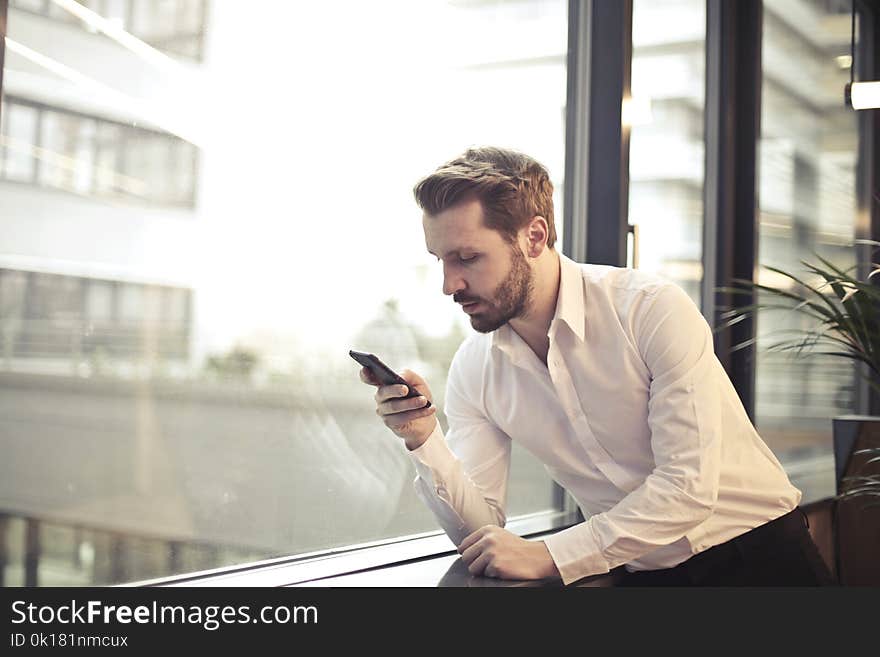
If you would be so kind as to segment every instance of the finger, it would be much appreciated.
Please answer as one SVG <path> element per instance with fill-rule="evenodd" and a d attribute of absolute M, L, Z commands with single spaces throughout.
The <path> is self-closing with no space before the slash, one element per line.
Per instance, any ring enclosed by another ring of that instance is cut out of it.
<path fill-rule="evenodd" d="M 473 575 L 477 576 L 486 574 L 487 576 L 486 570 L 491 567 L 492 556 L 489 552 L 483 553 L 468 566 L 468 571 Z"/>
<path fill-rule="evenodd" d="M 400 372 L 401 377 L 405 380 L 411 385 L 415 386 L 424 385 L 425 383 L 424 379 L 413 371 L 408 369 L 405 369 Z"/>
<path fill-rule="evenodd" d="M 375 386 L 379 386 L 380 382 L 376 379 L 374 377 L 370 369 L 366 367 L 362 367 L 359 373 L 360 379 L 365 383 Z"/>
<path fill-rule="evenodd" d="M 477 559 L 483 554 L 485 545 L 481 542 L 477 542 L 461 552 L 461 557 L 465 564 L 469 565 Z"/>
<path fill-rule="evenodd" d="M 485 527 L 481 527 L 480 529 L 476 530 L 464 538 L 458 547 L 459 554 L 461 553 L 475 543 L 481 539 L 485 532 Z"/>
<path fill-rule="evenodd" d="M 407 386 L 401 385 L 382 385 L 377 390 L 375 396 L 377 403 L 381 403 L 391 399 L 399 399 L 409 394 L 409 390 Z"/>
<path fill-rule="evenodd" d="M 423 409 L 427 406 L 427 399 L 422 396 L 404 399 L 395 398 L 378 404 L 377 411 L 379 415 L 384 416 L 411 411 Z"/>
<path fill-rule="evenodd" d="M 409 423 L 415 420 L 429 416 L 436 413 L 436 407 L 431 407 L 407 412 L 384 416 L 383 420 L 386 425 L 393 430 Z"/>

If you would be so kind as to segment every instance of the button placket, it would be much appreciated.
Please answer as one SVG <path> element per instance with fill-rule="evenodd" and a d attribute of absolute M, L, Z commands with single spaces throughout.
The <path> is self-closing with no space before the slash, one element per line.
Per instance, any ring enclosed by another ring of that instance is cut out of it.
<path fill-rule="evenodd" d="M 554 364 L 558 363 L 550 373 L 555 388 L 564 406 L 564 411 L 575 429 L 575 433 L 581 445 L 594 464 L 615 486 L 624 491 L 631 491 L 635 486 L 631 476 L 611 456 L 598 440 L 590 427 L 588 418 L 584 412 L 570 375 L 561 360 L 554 359 Z"/>

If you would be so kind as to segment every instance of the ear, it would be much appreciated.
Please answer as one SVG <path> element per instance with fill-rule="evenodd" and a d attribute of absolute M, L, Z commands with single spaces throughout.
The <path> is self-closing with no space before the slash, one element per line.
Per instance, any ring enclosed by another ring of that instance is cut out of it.
<path fill-rule="evenodd" d="M 549 229 L 547 221 L 543 216 L 536 215 L 525 228 L 526 246 L 527 254 L 531 257 L 537 257 L 541 255 L 546 248 L 547 241 L 549 234 Z"/>

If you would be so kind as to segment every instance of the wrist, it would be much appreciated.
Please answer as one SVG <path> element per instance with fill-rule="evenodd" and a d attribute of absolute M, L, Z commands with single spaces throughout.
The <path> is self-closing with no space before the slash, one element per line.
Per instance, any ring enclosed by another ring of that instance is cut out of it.
<path fill-rule="evenodd" d="M 404 442 L 408 450 L 412 451 L 422 446 L 428 439 L 435 429 L 433 427 L 431 430 L 424 434 L 414 438 L 405 438 Z"/>
<path fill-rule="evenodd" d="M 544 541 L 540 541 L 540 545 L 542 546 L 544 554 L 546 558 L 543 569 L 542 578 L 549 578 L 553 577 L 557 578 L 561 578 L 561 574 L 546 544 Z"/>

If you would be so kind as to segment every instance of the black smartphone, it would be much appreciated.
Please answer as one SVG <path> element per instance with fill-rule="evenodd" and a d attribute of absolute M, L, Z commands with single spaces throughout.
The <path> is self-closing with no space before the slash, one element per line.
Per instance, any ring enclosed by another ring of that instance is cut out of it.
<path fill-rule="evenodd" d="M 410 398 L 422 395 L 416 389 L 410 386 L 403 378 L 384 363 L 374 354 L 350 350 L 349 355 L 357 362 L 363 366 L 369 368 L 376 378 L 384 385 L 394 385 L 398 384 L 407 386 L 409 393 L 401 398 Z M 423 408 L 427 408 L 431 406 L 429 399 Z"/>

